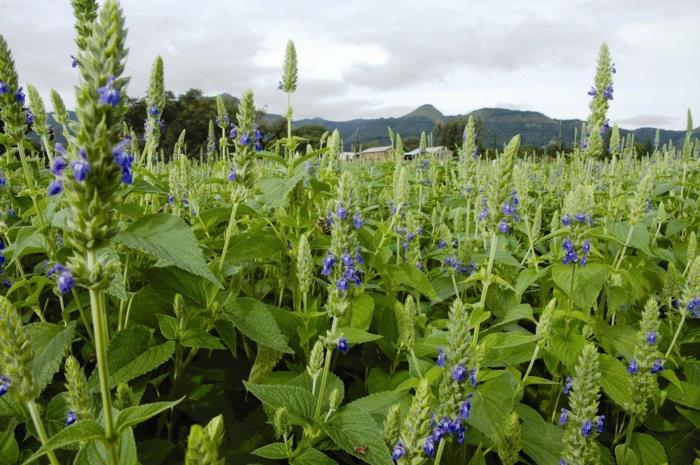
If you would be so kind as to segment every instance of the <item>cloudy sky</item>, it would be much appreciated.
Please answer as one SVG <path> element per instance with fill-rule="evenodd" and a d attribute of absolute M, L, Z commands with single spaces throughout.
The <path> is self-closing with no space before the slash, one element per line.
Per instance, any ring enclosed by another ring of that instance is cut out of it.
<path fill-rule="evenodd" d="M 362 117 L 401 116 L 420 104 L 431 103 L 446 114 L 460 114 L 484 107 L 536 110 L 557 118 L 585 118 L 598 48 L 602 41 L 608 41 L 618 70 L 610 118 L 624 127 L 655 126 L 672 129 L 684 129 L 686 108 L 692 108 L 700 122 L 700 60 L 696 59 L 700 36 L 700 2 L 696 0 L 554 0 L 542 1 L 494 0 L 487 1 L 445 0 L 431 6 L 424 0 L 346 0 L 340 1 L 318 0 L 123 0 L 130 52 L 126 71 L 132 78 L 129 95 L 143 96 L 153 58 L 159 54 L 165 59 L 166 87 L 176 93 L 198 87 L 208 94 L 227 92 L 238 96 L 248 86 L 254 90 L 257 104 L 272 113 L 284 113 L 286 99 L 277 88 L 287 38 L 295 40 L 301 66 L 298 92 L 293 98 L 296 117 L 321 117 L 338 120 Z M 45 96 L 54 87 L 71 106 L 78 73 L 70 67 L 70 55 L 75 51 L 70 0 L 0 0 L 0 30 L 12 48 L 21 81 L 34 84 Z"/>

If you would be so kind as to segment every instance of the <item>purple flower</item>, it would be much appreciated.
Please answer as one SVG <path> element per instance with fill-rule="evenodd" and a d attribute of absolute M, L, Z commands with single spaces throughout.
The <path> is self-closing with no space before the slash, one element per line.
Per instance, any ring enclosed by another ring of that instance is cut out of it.
<path fill-rule="evenodd" d="M 26 123 L 30 125 L 33 124 L 34 120 L 34 116 L 30 111 L 26 116 Z"/>
<path fill-rule="evenodd" d="M 125 184 L 132 184 L 133 180 L 133 172 L 132 170 L 133 156 L 127 153 L 124 149 L 131 141 L 129 138 L 123 138 L 113 149 L 112 153 L 114 161 L 121 168 L 121 182 Z"/>
<path fill-rule="evenodd" d="M 255 141 L 254 146 L 254 150 L 257 152 L 259 152 L 263 150 L 263 147 L 261 142 L 259 141 Z"/>
<path fill-rule="evenodd" d="M 559 418 L 558 423 L 561 426 L 565 425 L 568 421 L 569 412 L 566 408 L 562 408 L 561 411 Z"/>
<path fill-rule="evenodd" d="M 358 211 L 354 214 L 353 219 L 353 225 L 356 229 L 360 229 L 363 225 L 363 221 L 361 216 L 361 212 Z"/>
<path fill-rule="evenodd" d="M 591 245 L 589 240 L 584 240 L 584 242 L 582 244 L 581 249 L 584 254 L 588 254 L 590 251 Z"/>
<path fill-rule="evenodd" d="M 117 106 L 120 101 L 120 95 L 118 90 L 114 88 L 115 80 L 115 76 L 110 76 L 106 82 L 105 86 L 98 88 L 98 99 L 100 104 L 106 105 Z"/>
<path fill-rule="evenodd" d="M 244 146 L 249 144 L 250 142 L 250 137 L 247 131 L 246 133 L 242 134 L 240 138 L 239 139 L 239 143 Z"/>
<path fill-rule="evenodd" d="M 342 206 L 340 206 L 337 211 L 336 214 L 339 219 L 343 220 L 347 218 L 348 214 L 347 210 Z"/>
<path fill-rule="evenodd" d="M 148 109 L 148 114 L 152 116 L 155 116 L 159 114 L 159 110 L 157 106 L 155 105 L 151 105 Z"/>
<path fill-rule="evenodd" d="M 439 348 L 438 349 L 437 365 L 444 368 L 445 366 L 446 358 L 446 354 L 444 350 L 445 349 Z"/>
<path fill-rule="evenodd" d="M 646 334 L 645 340 L 646 339 L 647 344 L 652 345 L 656 344 L 658 335 L 656 331 L 651 331 Z"/>
<path fill-rule="evenodd" d="M 471 400 L 473 396 L 474 395 L 470 393 L 460 406 L 459 415 L 460 419 L 466 420 L 470 418 L 470 414 L 472 403 L 471 405 Z"/>
<path fill-rule="evenodd" d="M 583 424 L 581 428 L 581 432 L 584 437 L 588 438 L 591 434 L 593 430 L 593 425 L 591 420 L 586 420 Z"/>
<path fill-rule="evenodd" d="M 337 350 L 343 354 L 346 354 L 349 350 L 349 346 L 348 339 L 345 337 L 341 337 L 336 341 L 336 346 Z"/>
<path fill-rule="evenodd" d="M 11 386 L 11 383 L 10 379 L 3 375 L 0 375 L 0 397 L 4 396 L 9 390 Z"/>
<path fill-rule="evenodd" d="M 13 283 L 12 282 L 10 279 L 6 278 L 2 280 L 2 285 L 7 289 L 11 288 Z"/>
<path fill-rule="evenodd" d="M 69 270 L 65 269 L 60 274 L 57 281 L 58 289 L 62 294 L 69 292 L 74 286 L 74 278 Z"/>
<path fill-rule="evenodd" d="M 8 88 L 7 84 L 0 80 L 0 95 L 7 93 L 9 89 Z"/>
<path fill-rule="evenodd" d="M 263 136 L 259 128 L 255 128 L 254 131 L 254 141 L 257 142 L 261 141 L 263 137 Z"/>
<path fill-rule="evenodd" d="M 232 125 L 232 126 L 229 133 L 229 138 L 233 140 L 234 139 L 236 138 L 238 130 L 238 128 L 236 125 Z"/>
<path fill-rule="evenodd" d="M 562 248 L 566 251 L 570 251 L 574 250 L 574 245 L 572 241 L 568 238 L 566 238 L 562 243 Z"/>
<path fill-rule="evenodd" d="M 566 381 L 562 391 L 564 395 L 568 395 L 570 391 L 573 386 L 573 378 L 569 376 L 569 377 L 566 378 Z"/>
<path fill-rule="evenodd" d="M 168 204 L 172 206 L 174 203 L 174 194 L 170 193 L 168 196 Z"/>
<path fill-rule="evenodd" d="M 605 90 L 603 94 L 603 97 L 607 100 L 612 100 L 613 98 L 613 86 L 611 85 L 609 85 Z"/>
<path fill-rule="evenodd" d="M 472 368 L 469 373 L 469 380 L 472 387 L 476 387 L 478 383 L 477 376 L 477 368 Z"/>
<path fill-rule="evenodd" d="M 20 87 L 15 94 L 15 100 L 22 105 L 24 105 L 25 101 L 25 95 L 23 91 L 23 87 Z"/>
<path fill-rule="evenodd" d="M 87 175 L 90 170 L 90 166 L 86 158 L 86 154 L 84 150 L 79 151 L 79 159 L 71 162 L 71 166 L 74 174 L 74 179 L 78 182 L 82 182 L 86 179 Z"/>
<path fill-rule="evenodd" d="M 429 457 L 433 457 L 435 455 L 436 449 L 435 443 L 432 437 L 428 437 L 425 441 L 423 447 L 423 453 Z"/>
<path fill-rule="evenodd" d="M 402 443 L 398 442 L 394 447 L 392 451 L 392 460 L 397 461 L 402 458 L 405 454 L 405 449 Z"/>
<path fill-rule="evenodd" d="M 341 256 L 341 260 L 343 264 L 347 267 L 351 267 L 354 265 L 354 261 L 351 255 L 350 255 L 346 252 Z"/>
<path fill-rule="evenodd" d="M 78 418 L 76 413 L 73 411 L 69 411 L 66 417 L 66 426 L 70 426 L 77 422 Z"/>
<path fill-rule="evenodd" d="M 423 270 L 424 266 L 422 261 L 418 261 L 416 264 L 417 269 L 421 271 Z"/>
<path fill-rule="evenodd" d="M 67 153 L 67 152 L 64 146 L 60 143 L 56 143 L 54 147 L 55 151 L 65 156 Z"/>
<path fill-rule="evenodd" d="M 501 233 L 508 234 L 510 230 L 508 224 L 505 219 L 503 219 L 499 222 L 498 227 L 498 228 Z"/>
<path fill-rule="evenodd" d="M 592 88 L 588 91 L 588 95 L 595 97 L 597 94 L 597 92 L 595 88 L 594 87 L 590 87 Z"/>
<path fill-rule="evenodd" d="M 635 375 L 639 372 L 639 368 L 638 364 L 636 360 L 632 359 L 629 363 L 627 369 L 628 373 L 631 375 Z"/>
<path fill-rule="evenodd" d="M 664 364 L 663 360 L 659 359 L 656 359 L 651 368 L 650 371 L 652 374 L 656 374 L 664 369 Z"/>
<path fill-rule="evenodd" d="M 579 213 L 575 215 L 575 217 L 576 221 L 580 223 L 584 223 L 586 219 L 586 214 L 584 213 Z"/>
<path fill-rule="evenodd" d="M 229 171 L 228 175 L 227 176 L 228 181 L 232 182 L 236 181 L 237 177 L 236 167 L 234 166 L 232 166 Z"/>
<path fill-rule="evenodd" d="M 66 270 L 65 266 L 59 263 L 57 263 L 50 267 L 47 271 L 47 276 L 50 277 L 54 275 L 55 274 L 64 272 Z"/>
<path fill-rule="evenodd" d="M 437 248 L 441 250 L 445 248 L 446 248 L 447 245 L 445 240 L 441 239 L 440 239 L 437 244 Z"/>
<path fill-rule="evenodd" d="M 571 225 L 572 219 L 570 215 L 569 214 L 565 214 L 562 218 L 562 223 L 564 226 L 568 226 Z"/>
<path fill-rule="evenodd" d="M 66 158 L 62 156 L 57 156 L 54 160 L 50 168 L 50 172 L 55 176 L 60 176 L 68 165 L 68 162 Z"/>
<path fill-rule="evenodd" d="M 76 68 L 78 65 L 78 61 L 76 57 L 72 55 L 70 55 L 71 61 L 71 66 L 72 68 Z"/>
<path fill-rule="evenodd" d="M 693 318 L 698 318 L 700 315 L 700 297 L 695 297 L 687 304 L 687 308 L 688 312 L 690 312 Z"/>
<path fill-rule="evenodd" d="M 50 182 L 48 189 L 48 195 L 51 196 L 57 195 L 63 191 L 63 187 L 61 179 L 57 179 Z"/>
<path fill-rule="evenodd" d="M 463 365 L 459 364 L 455 366 L 455 367 L 452 371 L 451 375 L 454 381 L 460 383 L 464 382 L 467 374 L 467 370 L 466 369 Z"/>

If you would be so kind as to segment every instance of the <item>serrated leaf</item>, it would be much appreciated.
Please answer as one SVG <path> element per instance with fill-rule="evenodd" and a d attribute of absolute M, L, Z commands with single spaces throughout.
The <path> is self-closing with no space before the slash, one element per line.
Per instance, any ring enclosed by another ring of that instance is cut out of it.
<path fill-rule="evenodd" d="M 10 423 L 6 430 L 0 432 L 0 465 L 15 465 L 19 459 L 19 447 L 16 440 L 14 431 L 15 427 L 13 423 Z"/>
<path fill-rule="evenodd" d="M 58 433 L 50 438 L 43 446 L 22 463 L 26 465 L 33 462 L 47 453 L 54 450 L 78 443 L 98 440 L 104 438 L 105 433 L 101 425 L 92 420 L 85 420 L 77 423 L 62 430 Z"/>
<path fill-rule="evenodd" d="M 177 400 L 168 402 L 161 402 L 134 406 L 126 408 L 120 412 L 116 420 L 115 428 L 118 433 L 126 429 L 137 425 L 159 414 L 160 413 L 173 407 L 182 401 L 184 397 Z"/>
<path fill-rule="evenodd" d="M 245 388 L 249 391 L 263 403 L 273 409 L 284 407 L 288 409 L 291 419 L 297 424 L 304 425 L 313 422 L 316 403 L 314 396 L 307 390 L 297 386 L 287 385 L 271 385 L 255 384 L 244 381 Z"/>
<path fill-rule="evenodd" d="M 537 411 L 530 407 L 522 404 L 517 404 L 514 409 L 523 421 L 521 431 L 521 437 L 523 449 L 527 455 L 531 457 L 538 465 L 553 465 L 558 463 L 561 456 L 562 449 L 563 429 L 544 420 Z"/>
<path fill-rule="evenodd" d="M 284 443 L 277 442 L 275 443 L 271 443 L 254 450 L 251 454 L 261 457 L 269 459 L 287 459 L 287 450 Z"/>
<path fill-rule="evenodd" d="M 574 279 L 574 266 L 557 263 L 552 266 L 552 278 L 556 284 L 567 296 L 572 297 L 576 308 L 587 310 L 593 306 L 601 290 L 607 276 L 608 267 L 598 263 L 591 263 L 583 267 L 577 266 L 576 268 L 573 292 L 573 296 L 570 295 L 572 279 Z"/>
<path fill-rule="evenodd" d="M 656 465 L 668 463 L 668 458 L 665 450 L 662 444 L 652 436 L 648 434 L 638 433 L 633 433 L 630 446 L 636 454 L 640 465 Z"/>
<path fill-rule="evenodd" d="M 158 259 L 157 267 L 174 266 L 206 279 L 220 287 L 222 286 L 217 279 L 209 269 L 194 233 L 182 218 L 167 214 L 153 214 L 142 218 L 130 225 L 127 229 L 116 236 L 115 240 L 129 247 L 151 255 Z"/>
<path fill-rule="evenodd" d="M 31 363 L 31 367 L 33 378 L 33 385 L 37 393 L 41 393 L 51 381 L 54 375 L 59 369 L 63 359 L 67 354 L 73 339 L 75 332 L 75 321 L 65 326 L 43 322 L 31 324 L 26 326 L 27 331 L 34 356 Z"/>
<path fill-rule="evenodd" d="M 293 465 L 337 465 L 336 461 L 332 459 L 322 452 L 314 448 L 304 448 L 301 453 L 293 458 L 290 463 Z"/>
<path fill-rule="evenodd" d="M 507 372 L 502 375 L 490 381 L 484 383 L 480 385 L 474 395 L 472 413 L 470 423 L 493 442 L 498 443 L 502 428 L 506 421 L 508 416 L 512 410 L 514 393 L 515 393 L 515 381 L 512 374 Z"/>
<path fill-rule="evenodd" d="M 356 458 L 372 465 L 392 465 L 391 454 L 384 442 L 381 431 L 370 414 L 359 408 L 346 406 L 333 415 L 324 426 L 324 430 L 337 446 Z M 363 454 L 357 452 L 358 448 L 367 452 Z"/>
<path fill-rule="evenodd" d="M 355 400 L 347 404 L 349 406 L 360 409 L 370 414 L 383 414 L 387 412 L 390 407 L 410 397 L 405 392 L 397 391 L 385 391 L 383 392 L 378 392 Z"/>
<path fill-rule="evenodd" d="M 264 377 L 272 372 L 272 371 L 282 358 L 283 354 L 279 352 L 261 345 L 258 349 L 256 357 L 250 372 L 249 379 L 250 383 L 259 383 Z"/>
<path fill-rule="evenodd" d="M 624 409 L 632 404 L 633 400 L 630 388 L 630 376 L 622 362 L 607 354 L 601 354 L 599 358 L 601 375 L 601 386 L 606 395 L 618 405 Z"/>
<path fill-rule="evenodd" d="M 199 328 L 189 328 L 184 331 L 180 340 L 180 343 L 185 347 L 198 349 L 217 350 L 223 350 L 225 347 L 218 338 Z"/>
<path fill-rule="evenodd" d="M 293 354 L 294 352 L 287 344 L 286 338 L 282 333 L 272 313 L 265 304 L 253 298 L 244 297 L 237 299 L 225 307 L 225 313 L 242 333 L 259 344 L 283 353 Z"/>
<path fill-rule="evenodd" d="M 340 333 L 347 338 L 350 344 L 360 344 L 364 343 L 378 340 L 383 338 L 383 336 L 375 334 L 369 333 L 365 331 L 358 328 L 346 327 L 337 329 Z"/>

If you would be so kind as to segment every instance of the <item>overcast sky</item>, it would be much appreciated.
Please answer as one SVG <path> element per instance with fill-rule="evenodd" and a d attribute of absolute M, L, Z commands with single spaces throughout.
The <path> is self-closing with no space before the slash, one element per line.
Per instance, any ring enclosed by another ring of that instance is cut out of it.
<path fill-rule="evenodd" d="M 608 116 L 623 127 L 655 126 L 672 129 L 684 129 L 686 108 L 692 108 L 700 122 L 700 60 L 696 57 L 700 38 L 700 0 L 557 0 L 541 1 L 495 0 L 479 2 L 464 0 L 443 0 L 431 6 L 425 0 L 319 1 L 279 0 L 123 0 L 130 50 L 126 72 L 132 79 L 128 92 L 132 97 L 143 96 L 153 60 L 158 53 L 164 58 L 166 87 L 176 93 L 197 87 L 208 94 L 227 92 L 238 96 L 248 86 L 254 90 L 257 104 L 272 113 L 284 113 L 286 98 L 277 88 L 287 38 L 295 40 L 299 58 L 299 87 L 293 99 L 295 118 L 320 116 L 337 121 L 361 117 L 400 116 L 419 105 L 430 102 L 445 114 L 462 114 L 485 106 L 539 111 L 556 118 L 585 118 L 599 44 L 607 40 L 617 67 L 614 99 Z M 51 88 L 58 90 L 71 107 L 78 72 L 70 67 L 70 55 L 75 53 L 70 0 L 0 0 L 0 30 L 12 48 L 21 82 L 34 84 L 46 97 Z"/>

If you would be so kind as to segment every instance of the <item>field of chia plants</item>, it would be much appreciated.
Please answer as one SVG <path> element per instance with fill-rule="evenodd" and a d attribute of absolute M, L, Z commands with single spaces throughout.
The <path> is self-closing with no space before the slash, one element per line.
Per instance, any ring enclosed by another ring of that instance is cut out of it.
<path fill-rule="evenodd" d="M 1 185 L 0 388 L 0 465 L 40 463 L 88 465 L 351 464 L 683 465 L 697 463 L 700 416 L 700 256 L 698 246 L 700 165 L 691 122 L 683 147 L 657 144 L 652 153 L 641 153 L 606 120 L 616 71 L 606 44 L 601 46 L 587 123 L 574 150 L 548 158 L 521 154 L 517 134 L 501 151 L 479 151 L 472 119 L 453 159 L 438 159 L 426 153 L 405 161 L 400 135 L 390 131 L 394 156 L 384 161 L 340 161 L 342 142 L 337 131 L 325 134 L 318 147 L 293 134 L 289 107 L 287 137 L 269 145 L 258 127 L 253 92 L 245 91 L 233 115 L 219 98 L 206 156 L 188 156 L 185 132 L 170 154 L 159 150 L 167 73 L 159 56 L 155 61 L 146 98 L 145 129 L 128 127 L 123 121 L 127 106 L 125 19 L 117 1 L 73 0 L 76 28 L 76 109 L 72 118 L 58 93 L 51 93 L 52 115 L 66 142 L 52 141 L 49 115 L 38 91 L 28 83 L 21 86 L 8 43 L 0 36 Z M 298 74 L 295 45 L 289 41 L 279 88 L 293 100 Z"/>

